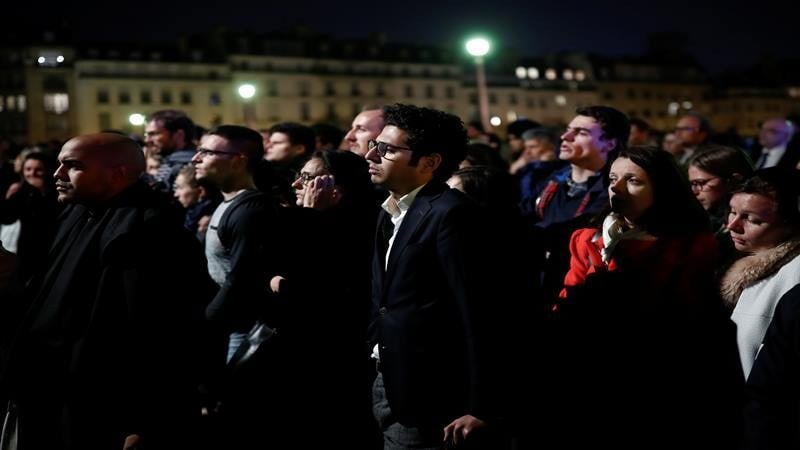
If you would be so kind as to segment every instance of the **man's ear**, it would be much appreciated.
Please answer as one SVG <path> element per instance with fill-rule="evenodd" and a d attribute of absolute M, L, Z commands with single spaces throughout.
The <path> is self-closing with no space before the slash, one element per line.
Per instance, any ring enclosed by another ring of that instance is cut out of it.
<path fill-rule="evenodd" d="M 441 165 L 442 161 L 442 155 L 438 153 L 431 153 L 433 154 L 426 155 L 420 158 L 420 165 L 426 173 L 432 173 Z"/>
<path fill-rule="evenodd" d="M 608 153 L 612 151 L 613 149 L 617 147 L 618 140 L 615 138 L 605 139 L 605 146 L 606 144 L 605 152 Z"/>
<path fill-rule="evenodd" d="M 186 147 L 189 142 L 185 133 L 184 129 L 180 129 L 172 133 L 172 138 L 173 142 L 175 142 L 178 149 L 182 149 Z M 182 145 L 178 144 L 182 143 Z"/>

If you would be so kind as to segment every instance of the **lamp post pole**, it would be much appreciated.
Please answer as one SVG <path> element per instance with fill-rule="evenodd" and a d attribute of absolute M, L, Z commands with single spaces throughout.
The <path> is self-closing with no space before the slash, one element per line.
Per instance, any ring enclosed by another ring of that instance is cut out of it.
<path fill-rule="evenodd" d="M 255 96 L 256 90 L 255 86 L 251 84 L 243 84 L 238 87 L 238 95 L 242 98 L 243 102 L 243 119 L 246 127 L 251 127 L 252 115 L 249 108 L 252 106 L 250 102 L 253 97 Z"/>
<path fill-rule="evenodd" d="M 484 56 L 489 52 L 490 46 L 489 41 L 483 38 L 472 38 L 466 42 L 466 48 L 469 54 L 473 56 L 476 68 L 476 80 L 480 119 L 484 129 L 488 132 L 491 128 L 489 120 L 489 107 L 487 86 L 484 63 Z"/>

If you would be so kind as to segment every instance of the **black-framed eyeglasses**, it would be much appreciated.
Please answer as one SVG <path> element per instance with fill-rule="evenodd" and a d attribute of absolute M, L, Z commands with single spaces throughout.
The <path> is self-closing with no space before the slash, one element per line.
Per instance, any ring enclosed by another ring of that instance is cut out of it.
<path fill-rule="evenodd" d="M 372 139 L 368 141 L 368 150 L 374 150 L 379 156 L 388 160 L 393 160 L 393 158 L 387 157 L 387 154 L 392 155 L 399 150 L 406 150 L 411 151 L 412 149 L 408 147 L 398 146 L 375 140 L 376 139 Z"/>
<path fill-rule="evenodd" d="M 693 192 L 698 192 L 706 190 L 707 184 L 711 181 L 720 178 L 718 177 L 712 177 L 705 179 L 695 179 L 690 181 L 690 185 Z"/>
<path fill-rule="evenodd" d="M 238 155 L 242 152 L 234 152 L 215 150 L 199 147 L 196 150 L 196 154 L 198 154 L 202 157 L 217 155 Z"/>
<path fill-rule="evenodd" d="M 297 181 L 299 179 L 304 186 L 308 184 L 310 182 L 318 176 L 308 173 L 304 172 L 300 172 L 297 177 Z"/>

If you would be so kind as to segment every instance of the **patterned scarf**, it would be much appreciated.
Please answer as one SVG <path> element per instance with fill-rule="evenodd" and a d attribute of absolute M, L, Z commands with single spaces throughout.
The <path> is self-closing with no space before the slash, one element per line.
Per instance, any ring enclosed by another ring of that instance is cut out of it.
<path fill-rule="evenodd" d="M 612 259 L 613 253 L 617 245 L 624 239 L 629 239 L 648 240 L 656 238 L 642 230 L 630 227 L 622 216 L 616 213 L 611 213 L 603 220 L 602 230 L 603 242 L 604 246 L 601 250 L 601 257 L 603 262 L 608 265 Z"/>

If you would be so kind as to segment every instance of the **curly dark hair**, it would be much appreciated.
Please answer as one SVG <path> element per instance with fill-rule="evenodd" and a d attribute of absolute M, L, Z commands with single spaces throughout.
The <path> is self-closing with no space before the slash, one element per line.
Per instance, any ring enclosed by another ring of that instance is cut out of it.
<path fill-rule="evenodd" d="M 421 157 L 436 153 L 442 156 L 442 162 L 434 174 L 434 179 L 445 181 L 458 167 L 460 162 L 465 158 L 468 139 L 464 125 L 460 118 L 451 114 L 433 109 L 402 104 L 394 104 L 384 108 L 384 119 L 387 126 L 392 125 L 406 132 L 408 137 L 406 144 L 412 151 L 412 155 L 409 165 L 416 165 Z"/>

